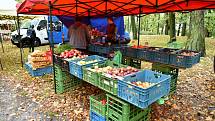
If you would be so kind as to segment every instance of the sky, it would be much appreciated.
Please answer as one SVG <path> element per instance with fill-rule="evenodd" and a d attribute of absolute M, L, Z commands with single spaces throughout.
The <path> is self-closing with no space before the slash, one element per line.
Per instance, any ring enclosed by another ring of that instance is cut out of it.
<path fill-rule="evenodd" d="M 16 3 L 18 3 L 14 0 L 0 0 L 1 5 L 0 3 L 0 9 L 3 10 L 12 10 L 16 9 Z"/>

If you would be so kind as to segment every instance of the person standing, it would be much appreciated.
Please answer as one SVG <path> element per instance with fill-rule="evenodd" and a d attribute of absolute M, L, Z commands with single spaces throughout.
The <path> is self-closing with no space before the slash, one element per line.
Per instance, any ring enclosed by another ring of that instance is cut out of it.
<path fill-rule="evenodd" d="M 85 51 L 86 50 L 88 45 L 90 41 L 90 37 L 89 32 L 87 25 L 83 24 L 79 21 L 81 21 L 81 18 L 76 18 L 75 23 L 69 27 L 68 35 L 70 44 L 75 48 L 81 51 Z"/>
<path fill-rule="evenodd" d="M 29 40 L 29 52 L 34 52 L 34 46 L 36 39 L 36 33 L 34 29 L 34 25 L 31 25 L 29 29 L 27 31 L 27 35 L 30 39 Z"/>
<path fill-rule="evenodd" d="M 117 43 L 116 35 L 117 33 L 117 28 L 113 20 L 113 18 L 109 17 L 107 19 L 108 24 L 107 27 L 107 34 L 106 32 L 107 36 L 107 41 L 112 43 L 115 44 Z"/>

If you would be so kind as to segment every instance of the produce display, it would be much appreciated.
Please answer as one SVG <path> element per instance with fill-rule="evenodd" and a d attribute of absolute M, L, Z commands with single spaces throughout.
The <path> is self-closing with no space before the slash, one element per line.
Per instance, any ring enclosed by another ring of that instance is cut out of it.
<path fill-rule="evenodd" d="M 67 50 L 71 50 L 72 48 L 72 46 L 68 44 L 62 44 L 64 45 L 60 45 L 55 49 L 55 53 L 58 54 L 59 54 Z"/>
<path fill-rule="evenodd" d="M 88 61 L 82 60 L 78 62 L 78 64 L 83 65 L 90 64 L 91 63 L 95 63 L 99 61 L 100 60 L 92 60 Z"/>
<path fill-rule="evenodd" d="M 127 75 L 130 74 L 140 71 L 138 69 L 131 67 L 130 66 L 126 67 L 117 68 L 109 66 L 101 68 L 97 68 L 99 67 L 97 66 L 96 65 L 94 69 L 91 69 L 91 71 L 101 73 L 105 73 L 111 75 L 113 77 L 118 76 L 122 77 Z"/>
<path fill-rule="evenodd" d="M 93 29 L 89 32 L 91 36 L 103 36 L 104 34 L 105 33 L 101 32 L 95 28 L 96 29 Z"/>
<path fill-rule="evenodd" d="M 35 51 L 29 55 L 28 61 L 32 66 L 33 70 L 35 70 L 39 68 L 43 68 L 49 66 L 51 63 L 49 57 L 46 52 L 42 52 L 42 51 L 37 50 Z"/>
<path fill-rule="evenodd" d="M 198 54 L 199 53 L 191 52 L 184 52 L 180 53 L 180 55 L 187 56 L 194 56 Z"/>
<path fill-rule="evenodd" d="M 139 87 L 143 88 L 147 88 L 153 85 L 153 83 L 145 82 L 138 81 L 136 82 L 130 82 L 133 84 Z"/>
<path fill-rule="evenodd" d="M 86 57 L 89 55 L 84 55 L 81 51 L 74 49 L 70 49 L 72 50 L 65 50 L 65 51 L 61 53 L 59 57 L 64 58 L 76 58 L 77 60 L 77 58 L 81 59 Z"/>

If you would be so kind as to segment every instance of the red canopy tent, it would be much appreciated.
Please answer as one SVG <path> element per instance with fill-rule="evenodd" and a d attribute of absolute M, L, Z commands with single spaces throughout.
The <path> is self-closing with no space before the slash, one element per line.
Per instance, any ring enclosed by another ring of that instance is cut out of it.
<path fill-rule="evenodd" d="M 215 8 L 215 0 L 32 0 L 25 0 L 20 6 L 17 11 L 20 14 L 27 14 L 48 15 L 49 13 L 49 1 L 51 1 L 50 2 L 52 6 L 52 14 L 54 15 L 75 16 L 90 16 L 97 16 L 97 17 L 110 15 L 114 16 L 119 15 L 123 16 L 130 15 L 144 14 L 157 13 L 167 12 L 182 11 L 189 11 L 201 9 L 208 9 Z"/>

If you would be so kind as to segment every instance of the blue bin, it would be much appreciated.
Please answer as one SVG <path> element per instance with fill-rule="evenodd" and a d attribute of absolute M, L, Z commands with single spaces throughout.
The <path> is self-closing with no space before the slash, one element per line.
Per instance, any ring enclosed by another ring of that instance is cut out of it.
<path fill-rule="evenodd" d="M 170 65 L 171 65 L 184 68 L 190 68 L 194 65 L 200 62 L 200 59 L 201 53 L 196 51 L 186 50 L 182 50 L 176 53 L 177 54 L 170 55 Z M 188 56 L 182 55 L 180 54 L 184 52 L 192 52 L 196 54 L 193 56 Z"/>
<path fill-rule="evenodd" d="M 108 59 L 100 56 L 94 55 L 91 56 L 89 56 L 83 59 L 79 59 L 75 60 L 69 62 L 70 72 L 71 74 L 81 79 L 83 79 L 83 67 L 86 67 L 87 68 L 92 66 L 95 65 L 103 63 Z M 91 61 L 94 60 L 99 60 L 96 62 L 82 65 L 77 62 L 82 61 Z"/>
<path fill-rule="evenodd" d="M 33 69 L 31 64 L 27 63 L 26 62 L 25 67 L 26 69 L 30 75 L 34 77 L 41 76 L 46 75 L 44 74 L 49 74 L 53 73 L 53 69 L 52 66 L 44 67 L 46 68 L 41 68 L 34 70 Z"/>
<path fill-rule="evenodd" d="M 101 115 L 96 113 L 97 112 L 91 111 L 90 112 L 90 121 L 106 121 L 106 118 L 105 117 Z"/>
<path fill-rule="evenodd" d="M 155 60 L 156 56 L 156 53 L 159 52 L 157 51 L 161 49 L 161 47 L 150 47 L 146 48 L 147 53 L 146 51 L 146 55 L 145 58 L 146 56 L 145 60 L 147 60 L 151 62 L 155 62 L 156 58 Z"/>
<path fill-rule="evenodd" d="M 140 108 L 146 108 L 154 102 L 161 98 L 162 97 L 168 95 L 170 90 L 170 84 L 171 76 L 162 74 L 160 73 L 149 70 L 143 70 L 145 71 L 138 72 L 135 74 L 128 76 L 127 76 L 122 80 L 118 80 L 118 97 Z M 137 81 L 154 83 L 153 84 L 153 85 L 147 88 L 142 88 L 135 85 L 130 82 L 137 82 Z"/>
<path fill-rule="evenodd" d="M 170 62 L 170 56 L 173 54 L 175 54 L 181 50 L 178 49 L 164 48 L 162 48 L 160 49 L 154 53 L 154 60 L 153 58 L 154 62 L 156 62 L 165 64 L 169 64 Z"/>

